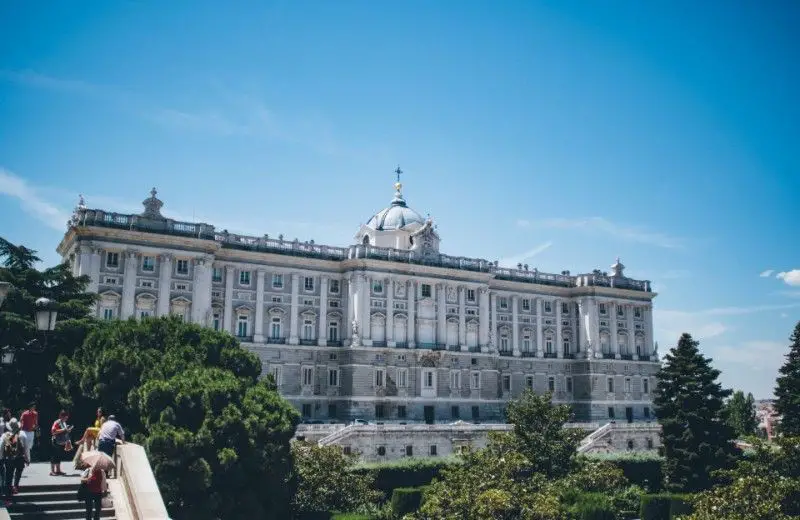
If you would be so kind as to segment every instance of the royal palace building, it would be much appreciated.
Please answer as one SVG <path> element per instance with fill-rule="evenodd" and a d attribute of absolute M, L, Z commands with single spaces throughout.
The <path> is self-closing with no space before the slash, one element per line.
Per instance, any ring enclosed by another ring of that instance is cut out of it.
<path fill-rule="evenodd" d="M 499 267 L 497 262 L 441 254 L 437 229 L 406 204 L 398 181 L 392 202 L 359 227 L 352 245 L 339 247 L 269 236 L 244 236 L 218 230 L 210 224 L 179 222 L 163 216 L 155 188 L 144 202 L 144 212 L 134 215 L 87 208 L 81 199 L 58 250 L 78 274 L 90 277 L 90 291 L 98 293 L 97 316 L 110 320 L 170 315 L 232 334 L 261 358 L 265 374 L 272 374 L 282 394 L 310 421 L 451 422 L 455 420 L 502 423 L 504 404 L 527 388 L 553 394 L 554 401 L 572 404 L 577 421 L 649 420 L 658 359 L 653 340 L 651 283 L 627 278 L 619 260 L 606 272 L 548 274 L 519 264 L 516 268 Z"/>

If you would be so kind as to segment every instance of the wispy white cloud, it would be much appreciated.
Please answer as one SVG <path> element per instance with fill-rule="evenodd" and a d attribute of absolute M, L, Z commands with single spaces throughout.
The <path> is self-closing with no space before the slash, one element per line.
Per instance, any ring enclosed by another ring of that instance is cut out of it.
<path fill-rule="evenodd" d="M 800 286 L 800 269 L 794 269 L 789 271 L 784 272 L 780 272 L 775 276 L 783 281 L 787 284 L 791 286 Z"/>
<path fill-rule="evenodd" d="M 759 277 L 771 277 L 774 272 L 774 270 L 773 270 L 769 269 L 771 270 L 766 270 L 760 273 Z"/>
<path fill-rule="evenodd" d="M 800 307 L 800 303 L 793 303 L 791 304 L 780 304 L 764 305 L 741 307 L 725 307 L 708 309 L 700 312 L 702 314 L 714 316 L 733 316 L 751 314 L 763 312 L 769 312 L 781 310 L 786 310 Z"/>
<path fill-rule="evenodd" d="M 678 249 L 684 247 L 684 240 L 664 233 L 648 230 L 641 227 L 618 224 L 601 217 L 576 218 L 575 219 L 559 218 L 532 220 L 519 219 L 516 223 L 518 227 L 524 228 L 535 227 L 557 229 L 575 229 L 601 233 L 623 240 L 669 249 Z"/>
<path fill-rule="evenodd" d="M 32 187 L 21 177 L 5 169 L 0 166 L 0 194 L 17 199 L 23 209 L 37 219 L 51 228 L 60 231 L 65 231 L 69 213 L 62 210 L 52 203 L 45 200 L 38 194 L 36 189 Z"/>
<path fill-rule="evenodd" d="M 528 251 L 515 255 L 503 258 L 498 260 L 500 265 L 506 267 L 515 267 L 520 263 L 524 263 L 528 260 L 538 255 L 548 249 L 554 244 L 550 240 Z"/>

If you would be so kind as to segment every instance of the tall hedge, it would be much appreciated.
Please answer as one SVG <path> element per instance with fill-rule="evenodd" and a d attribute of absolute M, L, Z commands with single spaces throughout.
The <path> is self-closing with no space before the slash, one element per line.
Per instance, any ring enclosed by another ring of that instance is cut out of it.
<path fill-rule="evenodd" d="M 596 458 L 610 462 L 614 464 L 623 471 L 624 475 L 631 483 L 639 486 L 651 493 L 657 493 L 663 489 L 663 480 L 662 473 L 663 457 L 658 456 L 645 453 L 637 454 L 622 453 L 618 454 L 590 455 L 589 458 Z"/>
<path fill-rule="evenodd" d="M 363 464 L 356 467 L 351 471 L 369 473 L 375 478 L 375 488 L 388 496 L 392 496 L 392 491 L 398 488 L 409 488 L 427 485 L 440 474 L 441 470 L 451 465 L 460 463 L 458 458 L 408 458 L 390 462 L 373 464 Z"/>
<path fill-rule="evenodd" d="M 641 500 L 641 508 L 640 512 L 641 520 L 670 520 L 682 515 L 690 514 L 693 510 L 691 499 L 691 495 L 683 494 L 665 494 L 644 495 Z"/>
<path fill-rule="evenodd" d="M 420 507 L 422 500 L 422 496 L 424 488 L 396 488 L 393 492 L 391 498 L 391 509 L 394 516 L 400 518 L 407 514 L 416 512 Z"/>

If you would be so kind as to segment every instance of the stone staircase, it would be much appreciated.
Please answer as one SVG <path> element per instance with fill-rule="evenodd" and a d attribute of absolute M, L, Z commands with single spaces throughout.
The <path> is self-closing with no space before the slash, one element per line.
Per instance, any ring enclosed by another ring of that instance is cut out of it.
<path fill-rule="evenodd" d="M 77 501 L 76 496 L 80 481 L 80 473 L 76 471 L 68 471 L 69 463 L 62 463 L 62 469 L 68 472 L 67 476 L 54 477 L 49 475 L 49 463 L 33 463 L 23 473 L 19 488 L 19 494 L 15 495 L 12 504 L 4 511 L 0 502 L 0 520 L 5 512 L 11 520 L 19 519 L 24 520 L 48 519 L 63 520 L 81 520 L 85 518 L 85 503 Z M 115 519 L 114 507 L 101 510 L 101 518 L 108 519 Z"/>

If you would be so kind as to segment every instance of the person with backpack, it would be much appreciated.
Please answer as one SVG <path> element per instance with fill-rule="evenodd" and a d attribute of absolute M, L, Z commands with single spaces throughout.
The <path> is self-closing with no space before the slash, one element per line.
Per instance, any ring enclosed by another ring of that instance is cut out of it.
<path fill-rule="evenodd" d="M 70 434 L 73 428 L 66 423 L 69 417 L 67 412 L 63 410 L 59 413 L 59 418 L 54 422 L 51 428 L 51 454 L 50 461 L 51 467 L 50 476 L 62 476 L 66 474 L 61 471 L 60 464 L 64 457 L 64 453 L 72 451 L 72 446 L 70 438 Z"/>
<path fill-rule="evenodd" d="M 5 471 L 5 476 L 2 488 L 2 494 L 6 505 L 10 505 L 13 495 L 17 494 L 20 480 L 24 469 L 28 461 L 24 442 L 20 434 L 20 423 L 15 419 L 11 419 L 7 425 L 9 430 L 0 437 L 0 453 Z"/>

